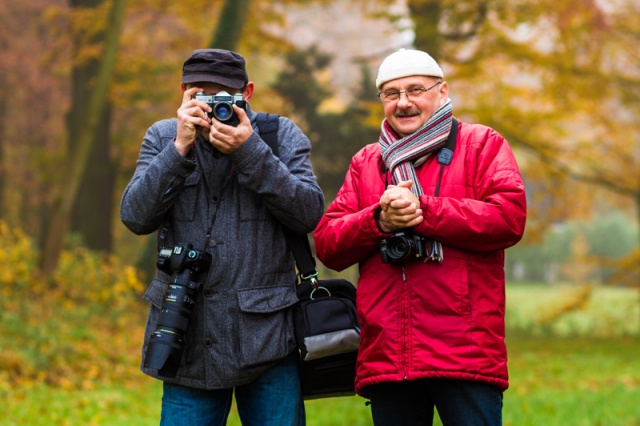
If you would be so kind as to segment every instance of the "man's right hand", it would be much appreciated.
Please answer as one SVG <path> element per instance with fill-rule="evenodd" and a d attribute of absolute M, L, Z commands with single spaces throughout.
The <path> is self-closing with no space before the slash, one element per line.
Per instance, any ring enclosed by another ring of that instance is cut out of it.
<path fill-rule="evenodd" d="M 175 141 L 175 146 L 179 153 L 184 156 L 188 154 L 200 132 L 204 129 L 210 129 L 211 125 L 211 121 L 207 114 L 211 109 L 206 103 L 193 99 L 196 93 L 203 91 L 203 88 L 193 87 L 184 91 L 181 105 L 177 112 L 177 133 Z"/>

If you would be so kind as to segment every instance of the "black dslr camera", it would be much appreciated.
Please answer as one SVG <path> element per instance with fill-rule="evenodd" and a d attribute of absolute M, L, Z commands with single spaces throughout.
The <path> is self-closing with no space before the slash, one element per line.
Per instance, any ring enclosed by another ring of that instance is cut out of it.
<path fill-rule="evenodd" d="M 206 95 L 202 92 L 196 94 L 195 98 L 208 104 L 212 108 L 212 112 L 207 114 L 210 118 L 214 118 L 223 123 L 235 127 L 239 124 L 239 119 L 232 106 L 234 104 L 243 109 L 246 109 L 246 103 L 241 93 L 234 94 L 232 95 L 225 91 L 221 91 L 216 94 Z"/>
<path fill-rule="evenodd" d="M 402 264 L 410 257 L 421 258 L 425 258 L 427 253 L 426 244 L 426 238 L 411 232 L 399 232 L 387 239 L 383 239 L 380 244 L 380 252 L 383 263 Z"/>
<path fill-rule="evenodd" d="M 155 330 L 151 335 L 145 359 L 145 367 L 157 369 L 159 375 L 166 377 L 175 377 L 178 369 L 184 348 L 186 332 L 191 314 L 191 311 L 201 284 L 193 280 L 201 273 L 208 270 L 211 263 L 211 255 L 193 248 L 191 244 L 180 243 L 172 248 L 163 247 L 159 251 L 157 259 L 157 268 L 166 273 L 172 275 L 173 279 L 169 284 L 164 296 Z"/>

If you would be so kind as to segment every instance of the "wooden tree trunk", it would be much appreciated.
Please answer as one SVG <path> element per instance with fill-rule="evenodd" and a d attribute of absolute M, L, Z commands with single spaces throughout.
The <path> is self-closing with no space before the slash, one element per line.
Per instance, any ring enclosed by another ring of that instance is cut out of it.
<path fill-rule="evenodd" d="M 78 233 L 82 238 L 82 243 L 89 249 L 107 252 L 112 250 L 112 228 L 114 211 L 113 206 L 113 195 L 115 190 L 116 168 L 110 156 L 111 126 L 111 104 L 107 102 L 95 133 L 92 137 L 93 141 L 88 161 L 91 166 L 85 170 L 72 211 L 70 230 Z M 75 126 L 81 126 L 80 122 Z"/>
<path fill-rule="evenodd" d="M 438 27 L 441 18 L 442 10 L 441 0 L 408 0 L 407 3 L 411 19 L 414 23 L 415 31 L 415 39 L 414 44 L 416 49 L 422 50 L 428 53 L 438 61 L 439 51 L 442 45 L 442 36 Z"/>
<path fill-rule="evenodd" d="M 110 157 L 110 130 L 111 126 L 110 117 L 111 105 L 107 104 L 95 130 L 89 161 L 92 166 L 87 168 L 81 181 L 71 214 L 70 231 L 78 233 L 82 240 L 82 244 L 90 249 L 109 252 L 112 248 L 113 192 L 115 188 L 116 168 Z M 67 117 L 67 126 L 69 138 L 69 146 L 73 151 L 78 142 L 79 132 L 84 126 L 86 115 L 95 80 L 100 72 L 100 60 L 96 59 L 74 67 L 72 73 L 72 105 Z M 103 0 L 71 0 L 72 7 L 96 8 L 105 2 Z M 103 33 L 100 40 L 94 40 L 98 42 L 104 41 L 105 34 Z"/>
<path fill-rule="evenodd" d="M 118 43 L 124 18 L 125 0 L 114 0 L 109 19 L 105 36 L 104 54 L 99 69 L 95 86 L 88 103 L 84 122 L 78 132 L 74 149 L 70 150 L 65 169 L 68 178 L 57 190 L 56 198 L 50 220 L 47 225 L 39 267 L 41 272 L 45 274 L 51 273 L 57 265 L 58 259 L 63 247 L 64 240 L 70 225 L 71 212 L 77 196 L 81 181 L 85 175 L 90 153 L 95 142 L 94 137 L 106 108 L 108 87 L 112 76 L 118 47 Z"/>
<path fill-rule="evenodd" d="M 5 200 L 4 191 L 6 183 L 6 172 L 4 163 L 6 146 L 5 142 L 7 138 L 5 136 L 7 109 L 6 110 L 7 102 L 7 96 L 2 96 L 0 100 L 0 217 L 4 214 Z M 4 76 L 0 76 L 0 88 L 4 89 L 6 85 Z"/>
<path fill-rule="evenodd" d="M 210 44 L 210 48 L 217 48 L 229 50 L 235 50 L 242 35 L 249 5 L 250 0 L 227 0 L 221 14 L 213 37 Z"/>
<path fill-rule="evenodd" d="M 5 189 L 7 185 L 7 175 L 8 175 L 5 162 L 6 156 L 6 151 L 8 148 L 7 139 L 9 120 L 8 116 L 9 98 L 7 95 L 10 91 L 8 79 L 4 73 L 5 72 L 0 72 L 0 90 L 2 91 L 3 95 L 0 100 L 0 217 L 3 217 L 6 212 Z M 0 51 L 4 51 L 7 47 L 7 43 L 3 40 L 0 43 Z"/>

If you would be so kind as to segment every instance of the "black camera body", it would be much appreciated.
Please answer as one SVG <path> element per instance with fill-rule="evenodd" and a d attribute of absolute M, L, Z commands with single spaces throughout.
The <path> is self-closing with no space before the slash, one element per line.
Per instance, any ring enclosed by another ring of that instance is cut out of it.
<path fill-rule="evenodd" d="M 409 232 L 402 231 L 397 233 L 388 239 L 383 239 L 380 244 L 380 254 L 383 263 L 401 264 L 410 258 L 425 258 L 427 254 L 426 239 L 420 235 Z"/>
<path fill-rule="evenodd" d="M 239 124 L 239 119 L 233 108 L 233 104 L 243 109 L 246 109 L 246 102 L 240 92 L 232 95 L 225 91 L 221 91 L 215 94 L 207 95 L 202 92 L 196 93 L 195 98 L 208 104 L 212 108 L 212 112 L 208 113 L 209 118 L 214 118 L 225 124 L 235 127 Z"/>
<path fill-rule="evenodd" d="M 155 331 L 151 335 L 145 359 L 145 367 L 157 369 L 159 375 L 166 377 L 175 377 L 180 363 L 185 344 L 185 337 L 191 314 L 191 310 L 195 303 L 201 284 L 195 280 L 199 274 L 208 270 L 211 263 L 211 255 L 193 248 L 191 244 L 180 243 L 173 247 L 164 247 L 159 250 L 156 265 L 162 271 L 171 275 L 173 279 L 168 285 L 164 295 Z"/>

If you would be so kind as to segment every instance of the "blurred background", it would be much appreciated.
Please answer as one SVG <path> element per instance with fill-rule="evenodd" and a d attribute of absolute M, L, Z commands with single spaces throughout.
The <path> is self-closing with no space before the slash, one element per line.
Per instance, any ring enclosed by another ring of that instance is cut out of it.
<path fill-rule="evenodd" d="M 312 163 L 329 205 L 340 186 L 352 155 L 367 143 L 377 142 L 383 113 L 373 81 L 382 58 L 401 47 L 423 49 L 436 58 L 445 71 L 456 118 L 493 127 L 510 141 L 526 183 L 529 202 L 527 228 L 523 241 L 507 251 L 507 318 L 511 387 L 505 394 L 504 416 L 506 425 L 640 425 L 640 366 L 637 361 L 640 344 L 640 43 L 640 0 L 304 0 L 198 0 L 177 2 L 166 0 L 1 0 L 0 5 L 0 197 L 0 400 L 3 407 L 0 425 L 158 424 L 160 384 L 137 371 L 147 307 L 140 300 L 154 267 L 155 238 L 134 236 L 120 223 L 118 211 L 121 194 L 132 175 L 144 132 L 156 120 L 174 116 L 181 101 L 181 65 L 194 49 L 212 47 L 234 50 L 245 56 L 250 79 L 257 85 L 251 109 L 289 116 L 307 133 L 313 144 Z M 371 417 L 362 397 L 310 401 L 307 406 L 309 425 L 368 425 Z M 356 270 L 339 273 L 356 281 Z M 338 274 L 322 268 L 325 277 Z M 234 412 L 229 424 L 239 424 Z"/>

